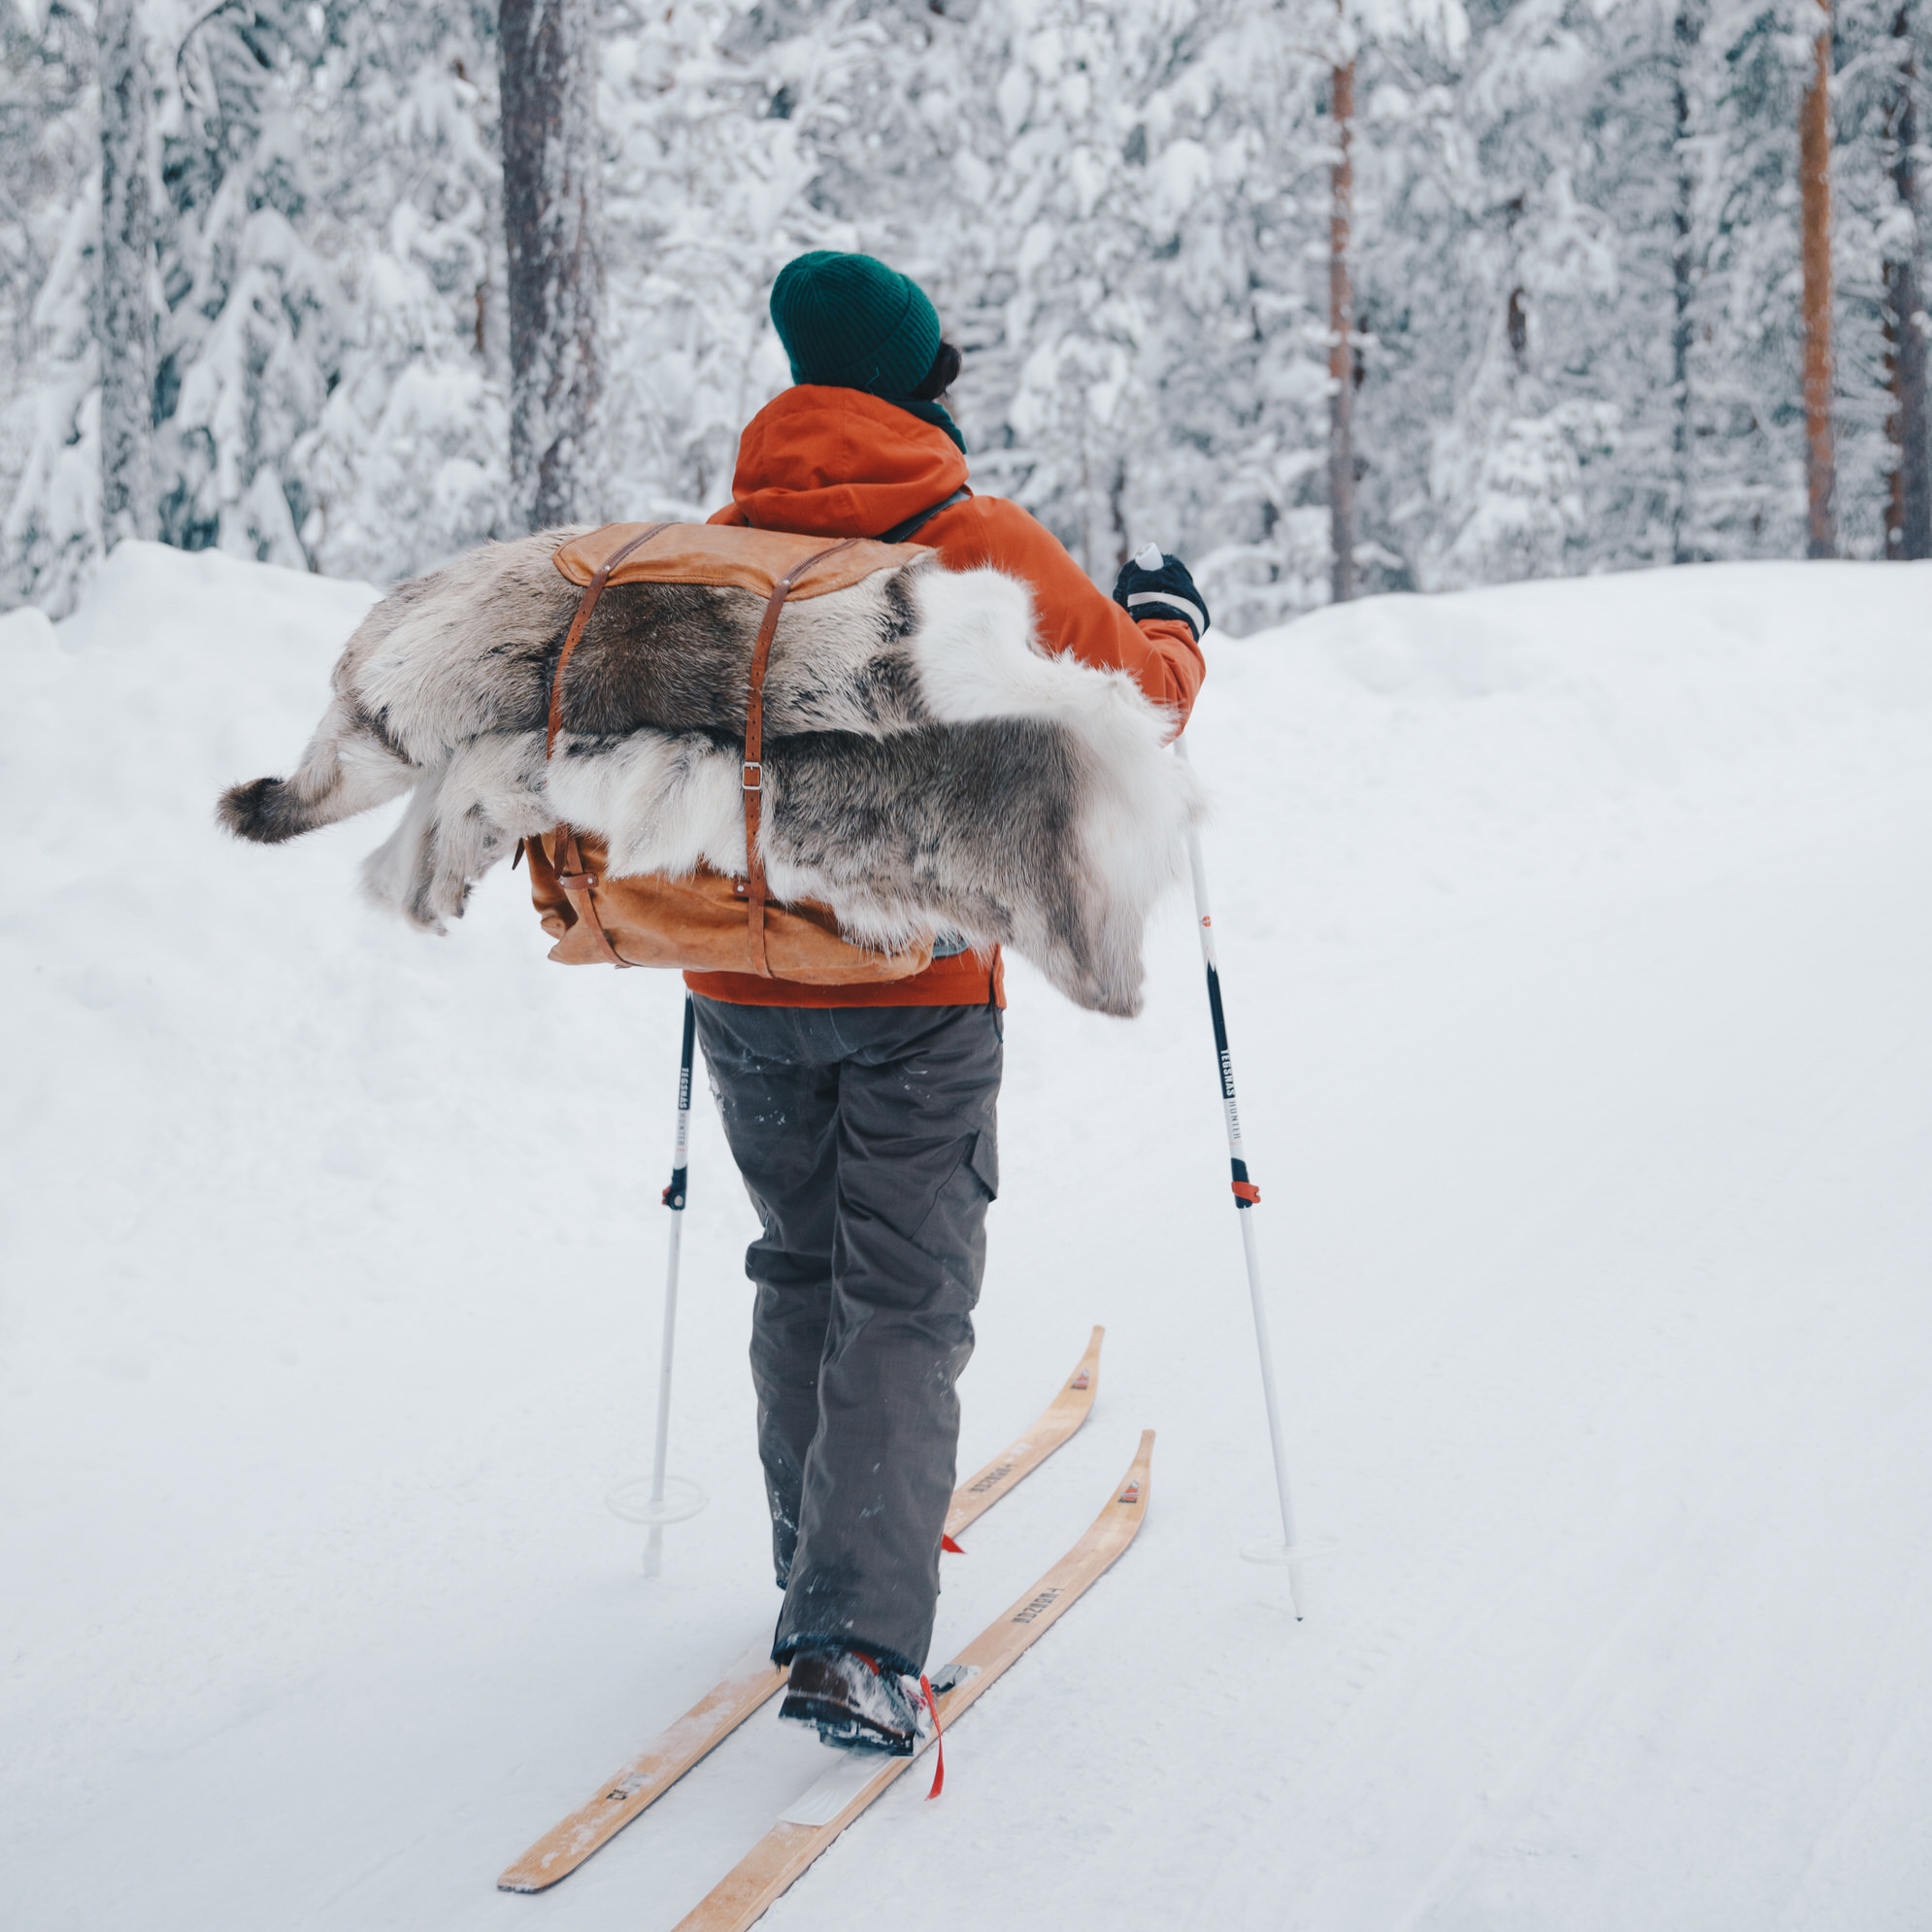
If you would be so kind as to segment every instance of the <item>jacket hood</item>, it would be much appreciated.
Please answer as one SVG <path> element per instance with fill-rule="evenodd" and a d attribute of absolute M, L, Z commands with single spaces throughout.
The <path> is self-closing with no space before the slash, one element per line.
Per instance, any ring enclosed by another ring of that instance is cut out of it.
<path fill-rule="evenodd" d="M 827 536 L 877 536 L 949 497 L 968 481 L 968 460 L 944 429 L 881 399 L 850 388 L 802 383 L 783 392 L 755 416 L 743 432 L 733 486 L 734 508 L 753 527 Z"/>

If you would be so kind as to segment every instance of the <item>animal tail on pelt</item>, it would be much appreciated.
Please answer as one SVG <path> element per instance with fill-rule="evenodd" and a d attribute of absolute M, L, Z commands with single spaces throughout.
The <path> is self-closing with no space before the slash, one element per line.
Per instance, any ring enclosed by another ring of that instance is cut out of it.
<path fill-rule="evenodd" d="M 229 787 L 221 796 L 217 810 L 221 822 L 236 836 L 262 844 L 277 844 L 382 805 L 416 783 L 425 775 L 388 744 L 371 719 L 351 701 L 338 693 L 326 711 L 295 772 L 286 779 L 264 777 Z"/>

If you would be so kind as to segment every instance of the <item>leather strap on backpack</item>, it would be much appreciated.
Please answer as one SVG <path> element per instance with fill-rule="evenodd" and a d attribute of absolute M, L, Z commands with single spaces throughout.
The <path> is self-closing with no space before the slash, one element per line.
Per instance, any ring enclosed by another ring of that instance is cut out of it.
<path fill-rule="evenodd" d="M 743 769 L 741 775 L 746 829 L 748 877 L 748 943 L 749 970 L 759 977 L 773 978 L 766 948 L 765 908 L 768 897 L 765 875 L 757 846 L 762 805 L 762 703 L 764 679 L 780 615 L 792 588 L 814 567 L 862 539 L 849 538 L 806 558 L 773 585 L 756 638 L 749 671 Z"/>
<path fill-rule="evenodd" d="M 561 707 L 565 671 L 613 571 L 620 562 L 672 525 L 667 521 L 650 526 L 617 550 L 598 566 L 582 594 L 551 678 L 547 720 L 546 762 L 551 756 L 561 724 Z"/>
<path fill-rule="evenodd" d="M 547 715 L 546 764 L 551 758 L 560 730 L 564 673 L 615 567 L 671 525 L 663 521 L 641 532 L 600 564 L 583 592 L 552 675 Z M 545 853 L 541 839 L 529 841 L 532 869 L 536 870 L 540 853 L 554 866 L 554 874 L 580 921 L 585 922 L 612 964 L 622 968 L 631 964 L 618 954 L 600 922 L 590 889 L 591 880 L 583 864 L 574 832 L 561 820 L 550 833 L 551 849 Z"/>
<path fill-rule="evenodd" d="M 767 955 L 765 918 L 768 891 L 758 845 L 762 801 L 762 704 L 764 680 L 781 612 L 792 589 L 814 567 L 863 539 L 848 538 L 807 557 L 774 584 L 756 635 L 748 677 L 745 745 L 741 777 L 747 842 L 748 948 L 749 970 L 759 977 L 774 978 Z M 548 852 L 541 838 L 525 842 L 532 868 L 548 861 L 579 920 L 586 924 L 610 963 L 621 967 L 631 964 L 617 953 L 598 916 L 592 892 L 592 876 L 585 870 L 574 830 L 561 821 L 552 829 Z M 670 524 L 658 523 L 628 542 L 598 566 L 583 592 L 561 650 L 550 685 L 546 737 L 546 763 L 551 758 L 560 730 L 564 674 L 613 570 Z"/>
<path fill-rule="evenodd" d="M 769 896 L 757 844 L 762 803 L 762 702 L 764 678 L 780 614 L 793 586 L 817 564 L 865 539 L 850 537 L 806 558 L 773 586 L 755 642 L 748 679 L 746 735 L 741 783 L 745 801 L 748 881 L 748 946 L 749 970 L 758 977 L 772 978 L 766 948 L 765 908 Z M 971 496 L 963 485 L 943 500 L 889 530 L 879 542 L 901 544 L 942 511 Z"/>
<path fill-rule="evenodd" d="M 583 863 L 575 831 L 560 825 L 551 835 L 556 844 L 555 876 L 579 919 L 586 924 L 609 962 L 617 967 L 628 967 L 631 963 L 617 953 L 599 918 L 591 890 L 593 880 Z"/>

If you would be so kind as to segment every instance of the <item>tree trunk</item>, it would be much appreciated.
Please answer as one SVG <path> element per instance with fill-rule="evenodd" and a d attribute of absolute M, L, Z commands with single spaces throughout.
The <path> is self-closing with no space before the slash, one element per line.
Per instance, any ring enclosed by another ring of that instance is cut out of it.
<path fill-rule="evenodd" d="M 1829 172 L 1830 153 L 1829 94 L 1832 33 L 1828 15 L 1815 41 L 1813 76 L 1802 100 L 1800 134 L 1804 348 L 1803 387 L 1806 419 L 1808 555 L 1828 558 L 1836 553 L 1834 425 L 1832 412 L 1832 266 Z"/>
<path fill-rule="evenodd" d="M 102 223 L 98 341 L 101 347 L 100 460 L 103 543 L 108 550 L 124 538 L 153 539 L 159 533 L 158 496 L 152 448 L 155 321 L 151 293 L 154 252 L 149 146 L 149 85 L 134 0 L 99 0 L 96 17 L 100 84 Z"/>
<path fill-rule="evenodd" d="M 599 337 L 604 292 L 601 225 L 601 157 L 596 116 L 596 38 L 591 0 L 499 0 L 499 48 L 511 377 L 511 482 L 513 519 L 531 529 L 602 516 L 603 450 L 600 444 L 601 357 Z"/>
<path fill-rule="evenodd" d="M 1887 135 L 1891 147 L 1893 183 L 1905 218 L 1903 251 L 1884 263 L 1884 326 L 1887 375 L 1894 406 L 1887 426 L 1895 450 L 1886 515 L 1886 556 L 1907 559 L 1932 558 L 1932 429 L 1927 411 L 1927 340 L 1919 264 L 1920 254 L 1915 150 L 1917 138 L 1915 94 L 1916 72 L 1913 49 L 1910 0 L 1901 0 L 1891 32 L 1899 44 L 1899 65 L 1887 113 Z"/>
<path fill-rule="evenodd" d="M 1329 456 L 1332 564 L 1331 596 L 1335 603 L 1349 601 L 1354 594 L 1354 543 L 1355 464 L 1352 438 L 1352 407 L 1355 383 L 1352 298 L 1349 261 L 1351 187 L 1350 143 L 1353 106 L 1354 65 L 1352 59 L 1332 69 L 1332 114 L 1339 153 L 1333 168 L 1329 278 L 1329 370 L 1331 393 L 1331 435 Z"/>
<path fill-rule="evenodd" d="M 1691 160 L 1689 96 L 1686 68 L 1701 37 L 1701 22 L 1688 0 L 1681 0 L 1675 18 L 1674 154 L 1676 181 L 1673 253 L 1674 324 L 1672 341 L 1674 500 L 1672 517 L 1672 562 L 1682 564 L 1694 560 L 1690 530 L 1694 508 L 1689 364 L 1693 337 L 1692 303 L 1694 288 L 1692 262 L 1695 177 Z"/>

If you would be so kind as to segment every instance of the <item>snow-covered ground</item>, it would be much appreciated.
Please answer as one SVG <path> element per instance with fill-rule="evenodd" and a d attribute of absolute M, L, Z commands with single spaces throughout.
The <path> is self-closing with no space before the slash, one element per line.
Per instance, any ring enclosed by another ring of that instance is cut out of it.
<path fill-rule="evenodd" d="M 1102 1389 L 1086 1431 L 949 1558 L 938 1654 L 950 1654 L 1086 1525 L 1146 1424 L 1159 1430 L 1149 1523 L 1130 1554 L 958 1726 L 940 1805 L 904 1780 L 771 1915 L 772 1927 L 1322 1928 L 1322 1932 L 1923 1927 L 1932 1886 L 1932 565 L 1730 566 L 1358 605 L 1217 647 L 1191 745 L 1219 800 L 1208 846 L 1305 1531 L 1333 1539 L 1300 1625 L 1238 1546 L 1268 1530 L 1273 1494 L 1193 939 L 1181 907 L 1154 936 L 1148 1014 L 1130 1025 L 1077 1013 L 1015 969 L 1002 1169 L 961 1455 L 968 1467 L 1023 1427 L 1104 1321 Z M 445 942 L 386 924 L 353 891 L 373 819 L 276 851 L 229 844 L 211 821 L 221 783 L 289 766 L 321 705 L 328 662 L 371 592 L 231 560 L 128 547 L 58 629 L 28 610 L 0 621 L 8 868 L 4 1305 L 0 1305 L 0 1920 L 14 1929 L 670 1927 L 816 1771 L 818 1749 L 761 1717 L 555 1893 L 497 1895 L 494 1874 L 711 1682 L 773 1616 L 745 1359 L 749 1216 L 707 1101 L 696 1114 L 673 1463 L 712 1492 L 650 1583 L 603 1492 L 645 1466 L 651 1423 L 679 990 L 669 976 L 557 970 L 507 873 Z"/>

